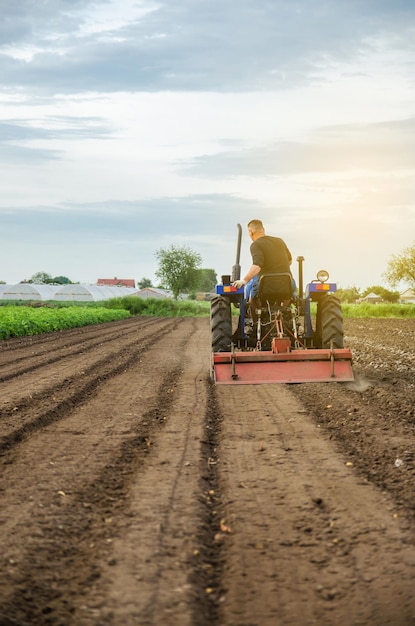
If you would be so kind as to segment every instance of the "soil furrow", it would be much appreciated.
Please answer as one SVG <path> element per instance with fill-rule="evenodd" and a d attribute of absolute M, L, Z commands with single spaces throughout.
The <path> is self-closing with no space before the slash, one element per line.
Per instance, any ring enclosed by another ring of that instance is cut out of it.
<path fill-rule="evenodd" d="M 193 586 L 189 581 L 189 567 L 200 547 L 196 534 L 199 514 L 200 486 L 198 469 L 200 465 L 200 441 L 203 437 L 203 416 L 206 410 L 206 365 L 196 348 L 206 337 L 206 329 L 202 332 L 199 324 L 193 320 L 187 332 L 183 329 L 170 338 L 170 349 L 165 355 L 164 359 L 178 361 L 183 369 L 165 425 L 154 438 L 151 455 L 131 485 L 130 519 L 126 520 L 121 535 L 113 541 L 111 550 L 113 565 L 101 567 L 102 577 L 93 585 L 84 605 L 77 613 L 80 624 L 96 624 L 97 614 L 104 624 L 131 626 L 149 624 L 175 624 L 177 614 L 181 626 L 192 626 L 191 614 Z"/>
<path fill-rule="evenodd" d="M 376 382 L 368 383 L 363 369 L 356 383 L 334 386 L 322 393 L 321 385 L 310 385 L 304 388 L 292 389 L 296 397 L 309 407 L 318 426 L 325 429 L 359 474 L 382 490 L 387 490 L 395 500 L 396 505 L 415 517 L 415 451 L 413 443 L 414 426 L 413 407 L 410 396 L 401 399 L 401 407 L 409 406 L 396 415 L 393 408 L 397 391 L 395 386 L 383 385 Z"/>
<path fill-rule="evenodd" d="M 0 454 L 9 450 L 22 441 L 33 432 L 46 426 L 63 417 L 71 410 L 83 403 L 91 394 L 96 393 L 100 385 L 110 378 L 121 372 L 141 356 L 147 350 L 158 342 L 179 323 L 175 320 L 153 335 L 148 337 L 137 346 L 133 344 L 127 346 L 124 350 L 120 351 L 120 346 L 114 350 L 113 355 L 106 353 L 104 358 L 94 362 L 89 368 L 84 368 L 81 373 L 65 379 L 62 383 L 47 388 L 38 393 L 20 401 L 20 405 L 5 409 L 0 412 L 0 417 L 4 422 L 4 417 L 18 414 L 19 426 L 15 424 L 16 418 L 11 423 L 2 425 L 2 436 L 0 440 Z M 35 408 L 42 402 L 42 410 L 34 418 Z M 119 338 L 115 337 L 114 342 Z"/>
<path fill-rule="evenodd" d="M 409 555 L 412 563 L 415 558 L 415 547 L 402 544 L 409 541 L 409 536 L 383 504 L 383 497 L 367 484 L 360 484 L 340 455 L 333 455 L 331 445 L 302 412 L 302 407 L 283 386 L 264 386 L 253 392 L 247 386 L 242 390 L 220 390 L 221 409 L 233 418 L 224 425 L 221 453 L 229 461 L 223 475 L 231 500 L 226 509 L 233 532 L 227 545 L 226 558 L 227 584 L 223 623 L 227 624 L 258 623 L 262 626 L 280 624 L 289 625 L 327 623 L 327 609 L 333 624 L 384 624 L 409 623 L 415 611 L 410 573 L 406 573 L 401 561 Z M 384 572 L 373 575 L 378 565 L 379 549 L 387 543 L 388 548 L 383 561 Z M 260 585 L 253 583 L 246 587 L 244 581 L 254 581 L 258 566 L 263 572 Z M 401 603 L 399 607 L 391 605 L 399 589 Z M 360 535 L 368 538 L 363 547 L 359 540 Z M 242 408 L 238 418 L 234 407 L 239 404 Z M 245 587 L 245 596 L 241 596 L 241 587 Z"/>
<path fill-rule="evenodd" d="M 136 344 L 140 347 L 151 346 L 152 341 L 157 338 L 159 328 L 153 329 L 150 334 L 147 328 L 142 329 L 141 322 L 136 322 L 135 326 L 130 326 L 130 331 L 121 343 L 118 336 L 114 334 L 110 345 L 105 344 L 91 347 L 83 352 L 78 353 L 75 346 L 75 350 L 68 350 L 65 357 L 62 361 L 61 367 L 49 367 L 49 364 L 39 363 L 30 374 L 21 372 L 17 381 L 8 381 L 7 385 L 1 385 L 3 407 L 0 410 L 0 416 L 8 416 L 23 408 L 35 403 L 40 402 L 46 397 L 54 395 L 54 390 L 66 386 L 75 377 L 82 379 L 86 373 L 91 371 L 113 358 L 123 359 L 123 352 L 129 352 Z M 160 332 L 165 333 L 165 323 L 160 322 Z"/>
<path fill-rule="evenodd" d="M 227 531 L 226 521 L 223 516 L 222 495 L 218 471 L 220 461 L 218 448 L 220 440 L 221 425 L 223 419 L 217 401 L 213 384 L 209 379 L 207 385 L 208 404 L 205 419 L 205 429 L 204 438 L 201 442 L 200 487 L 201 496 L 200 501 L 201 507 L 198 525 L 197 542 L 201 547 L 197 552 L 193 561 L 193 570 L 190 577 L 194 590 L 193 624 L 199 626 L 207 626 L 211 624 L 219 624 L 219 607 L 223 597 L 222 571 L 223 565 L 222 545 Z"/>
<path fill-rule="evenodd" d="M 97 331 L 96 336 L 88 337 L 82 341 L 76 341 L 72 343 L 67 342 L 60 346 L 52 349 L 48 346 L 41 351 L 38 344 L 35 351 L 31 350 L 31 353 L 19 357 L 3 359 L 3 363 L 0 362 L 0 367 L 7 363 L 7 374 L 0 374 L 0 383 L 11 380 L 16 377 L 59 362 L 66 359 L 70 356 L 76 356 L 92 350 L 95 347 L 104 347 L 106 343 L 112 343 L 117 339 L 121 339 L 125 337 L 129 337 L 131 333 L 131 328 L 127 327 L 119 330 L 113 329 L 101 334 Z M 140 322 L 140 330 L 144 335 L 148 330 L 148 326 L 153 326 L 153 324 Z M 12 365 L 16 366 L 15 370 L 12 369 Z"/>
<path fill-rule="evenodd" d="M 174 397 L 174 390 L 180 379 L 181 367 L 177 367 L 166 374 L 160 386 L 154 394 L 158 404 L 144 414 L 131 437 L 124 441 L 96 479 L 78 492 L 72 494 L 70 504 L 57 507 L 42 523 L 42 539 L 31 540 L 21 562 L 16 582 L 17 591 L 2 608 L 2 612 L 10 621 L 5 623 L 25 625 L 34 624 L 41 626 L 53 623 L 53 615 L 58 612 L 60 622 L 66 624 L 78 624 L 76 619 L 73 623 L 74 599 L 84 594 L 88 586 L 100 576 L 100 558 L 114 535 L 118 533 L 124 515 L 128 514 L 129 502 L 129 484 L 151 454 L 153 438 L 158 430 L 163 427 Z M 45 545 L 43 537 L 51 536 Z M 44 567 L 46 556 L 48 567 Z"/>
<path fill-rule="evenodd" d="M 118 326 L 124 327 L 129 324 L 134 324 L 137 319 L 145 319 L 141 318 L 132 317 L 126 319 L 110 322 L 79 327 L 53 332 L 31 335 L 4 340 L 0 342 L 0 359 L 5 355 L 18 355 L 27 353 L 27 356 L 33 356 L 33 351 L 43 350 L 44 347 L 54 350 L 66 345 L 80 342 L 89 337 L 91 338 L 108 333 L 115 332 Z"/>

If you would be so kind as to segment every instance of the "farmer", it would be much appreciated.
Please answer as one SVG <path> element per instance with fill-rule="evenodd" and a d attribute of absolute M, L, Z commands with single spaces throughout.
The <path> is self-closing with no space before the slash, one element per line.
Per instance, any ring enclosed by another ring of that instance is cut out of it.
<path fill-rule="evenodd" d="M 257 297 L 259 289 L 259 279 L 263 274 L 280 273 L 290 273 L 290 265 L 292 261 L 292 255 L 282 238 L 265 235 L 265 230 L 261 220 L 253 219 L 248 224 L 248 233 L 252 241 L 250 248 L 252 259 L 252 264 L 244 278 L 233 282 L 233 286 L 239 289 L 243 286 L 247 286 L 247 298 L 250 305 L 251 314 L 254 324 L 256 321 L 255 311 L 260 305 Z"/>

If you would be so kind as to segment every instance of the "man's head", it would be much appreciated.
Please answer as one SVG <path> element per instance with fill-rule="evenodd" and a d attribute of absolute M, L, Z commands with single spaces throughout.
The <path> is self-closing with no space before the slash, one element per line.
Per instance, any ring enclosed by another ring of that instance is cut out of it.
<path fill-rule="evenodd" d="M 265 232 L 264 227 L 262 221 L 257 219 L 252 219 L 248 224 L 248 232 L 251 239 L 255 241 L 256 239 L 265 235 Z"/>

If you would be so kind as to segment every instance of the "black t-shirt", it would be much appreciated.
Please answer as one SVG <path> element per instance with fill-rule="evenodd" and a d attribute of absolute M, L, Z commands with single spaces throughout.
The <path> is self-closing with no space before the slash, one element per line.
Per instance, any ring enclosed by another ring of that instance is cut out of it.
<path fill-rule="evenodd" d="M 262 268 L 258 276 L 269 273 L 281 273 L 290 272 L 290 264 L 292 260 L 292 256 L 288 248 L 285 243 L 281 238 L 266 235 L 259 238 L 251 244 L 250 249 L 252 257 L 252 263 Z"/>

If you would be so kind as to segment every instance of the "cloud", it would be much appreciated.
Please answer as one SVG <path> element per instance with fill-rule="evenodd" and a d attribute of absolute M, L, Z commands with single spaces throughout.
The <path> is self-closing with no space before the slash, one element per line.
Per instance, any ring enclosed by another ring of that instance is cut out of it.
<path fill-rule="evenodd" d="M 4 86 L 27 87 L 57 93 L 91 90 L 119 91 L 190 90 L 237 91 L 283 88 L 322 78 L 321 70 L 329 63 L 357 60 L 364 54 L 384 48 L 391 40 L 402 50 L 413 50 L 411 31 L 414 10 L 410 2 L 329 0 L 318 3 L 301 0 L 290 3 L 285 0 L 269 2 L 255 0 L 221 1 L 182 0 L 178 2 L 107 3 L 50 1 L 37 4 L 27 1 L 4 7 L 5 26 L 0 49 L 0 76 Z"/>
<path fill-rule="evenodd" d="M 206 177 L 271 176 L 277 177 L 301 174 L 355 172 L 360 170 L 375 171 L 382 177 L 385 172 L 394 172 L 402 170 L 415 170 L 415 153 L 413 149 L 415 141 L 415 118 L 371 124 L 357 124 L 337 125 L 315 129 L 299 141 L 280 141 L 260 147 L 224 151 L 220 153 L 196 157 L 181 168 L 184 173 Z"/>
<path fill-rule="evenodd" d="M 19 120 L 11 120 L 0 122 L 0 161 L 9 164 L 15 162 L 37 163 L 61 159 L 63 155 L 63 149 L 44 147 L 46 142 L 60 142 L 70 140 L 74 141 L 91 138 L 98 139 L 105 139 L 111 137 L 111 130 L 108 125 L 98 118 L 90 117 L 84 118 L 52 115 L 48 117 L 47 121 L 31 119 Z"/>
<path fill-rule="evenodd" d="M 54 275 L 63 274 L 75 281 L 93 282 L 101 275 L 129 275 L 153 277 L 156 265 L 155 250 L 172 244 L 185 245 L 201 254 L 204 267 L 216 268 L 223 273 L 230 271 L 235 259 L 237 222 L 244 226 L 252 217 L 261 213 L 264 207 L 258 201 L 239 198 L 224 194 L 205 194 L 179 198 L 158 198 L 133 202 L 113 201 L 54 207 L 46 206 L 22 207 L 18 210 L 0 209 L 0 264 L 3 268 L 2 280 L 17 282 L 37 271 L 46 271 Z M 8 268 L 9 276 L 4 275 L 8 263 L 2 262 L 2 258 L 15 258 L 14 266 Z M 249 253 L 246 246 L 245 256 Z"/>
<path fill-rule="evenodd" d="M 115 201 L 78 204 L 64 204 L 59 207 L 42 206 L 21 207 L 17 210 L 11 210 L 6 207 L 0 208 L 0 217 L 4 228 L 3 233 L 24 236 L 31 234 L 43 242 L 65 235 L 66 239 L 74 237 L 79 240 L 88 240 L 92 237 L 96 238 L 129 241 L 151 240 L 156 247 L 160 241 L 171 243 L 175 241 L 203 240 L 207 236 L 211 237 L 236 228 L 235 215 L 247 223 L 252 216 L 252 211 L 261 209 L 261 203 L 254 200 L 239 198 L 224 194 L 205 194 L 184 197 L 158 198 L 133 202 Z"/>

